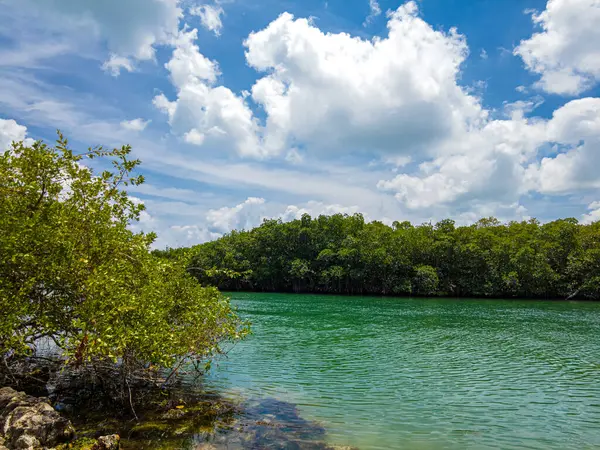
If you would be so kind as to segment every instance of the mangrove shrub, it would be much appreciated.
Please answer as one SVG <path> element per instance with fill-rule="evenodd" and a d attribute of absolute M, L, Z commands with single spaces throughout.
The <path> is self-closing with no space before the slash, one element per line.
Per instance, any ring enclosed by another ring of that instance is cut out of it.
<path fill-rule="evenodd" d="M 203 288 L 188 273 L 182 258 L 164 259 L 149 252 L 156 235 L 132 231 L 130 225 L 137 220 L 144 206 L 127 196 L 126 187 L 144 182 L 143 177 L 131 175 L 140 162 L 129 158 L 130 146 L 109 150 L 99 147 L 77 155 L 69 148 L 65 139 L 61 135 L 54 148 L 39 141 L 29 146 L 20 141 L 0 155 L 0 351 L 7 368 L 15 360 L 35 354 L 40 342 L 48 343 L 60 361 L 77 366 L 100 363 L 117 365 L 130 371 L 154 368 L 168 368 L 182 361 L 205 361 L 220 350 L 220 343 L 238 338 L 246 332 L 227 300 L 214 288 Z M 106 169 L 97 173 L 83 163 Z"/>

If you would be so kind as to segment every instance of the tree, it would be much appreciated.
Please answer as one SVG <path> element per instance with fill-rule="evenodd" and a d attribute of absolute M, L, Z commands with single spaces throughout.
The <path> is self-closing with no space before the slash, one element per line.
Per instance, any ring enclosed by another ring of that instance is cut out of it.
<path fill-rule="evenodd" d="M 419 295 L 428 296 L 437 295 L 439 280 L 437 272 L 433 267 L 425 265 L 415 267 L 415 274 L 413 278 L 413 293 Z"/>
<path fill-rule="evenodd" d="M 564 298 L 600 298 L 599 256 L 600 252 L 600 223 L 581 225 L 574 219 L 561 219 L 541 225 L 536 219 L 505 224 L 492 217 L 482 219 L 470 226 L 456 226 L 454 221 L 446 219 L 435 224 L 429 223 L 414 226 L 407 222 L 393 222 L 391 227 L 377 221 L 366 223 L 360 214 L 311 217 L 305 214 L 301 219 L 284 223 L 280 220 L 268 220 L 253 230 L 233 232 L 214 242 L 203 244 L 192 249 L 194 273 L 200 281 L 226 289 L 247 289 L 265 291 L 301 291 L 354 294 L 439 295 L 491 297 Z M 212 268 L 247 273 L 243 284 L 201 274 Z"/>
<path fill-rule="evenodd" d="M 143 176 L 131 176 L 141 161 L 129 159 L 130 146 L 109 150 L 99 147 L 78 155 L 69 149 L 67 141 L 61 134 L 55 148 L 38 141 L 32 145 L 14 143 L 11 149 L 0 155 L 0 325 L 0 354 L 7 363 L 35 353 L 36 345 L 44 339 L 53 341 L 62 361 L 79 366 L 89 364 L 118 363 L 125 377 L 149 367 L 169 368 L 179 361 L 203 361 L 220 351 L 220 343 L 244 336 L 247 330 L 234 313 L 228 301 L 215 288 L 202 288 L 186 270 L 187 251 L 166 259 L 152 254 L 149 249 L 156 235 L 131 232 L 130 225 L 137 220 L 144 206 L 132 200 L 125 191 L 126 186 L 143 183 Z M 97 159 L 100 166 L 109 164 L 113 167 L 98 174 L 81 163 Z"/>

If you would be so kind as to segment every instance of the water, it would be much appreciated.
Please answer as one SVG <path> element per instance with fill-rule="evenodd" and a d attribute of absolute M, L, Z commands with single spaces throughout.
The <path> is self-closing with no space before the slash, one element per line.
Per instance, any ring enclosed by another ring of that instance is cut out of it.
<path fill-rule="evenodd" d="M 356 446 L 361 449 L 585 449 L 600 448 L 600 303 L 412 299 L 233 293 L 231 297 L 241 316 L 253 322 L 253 335 L 230 350 L 227 358 L 219 361 L 207 380 L 208 387 L 233 396 L 257 399 L 273 398 L 294 404 L 303 418 L 317 422 L 325 428 L 328 444 Z"/>

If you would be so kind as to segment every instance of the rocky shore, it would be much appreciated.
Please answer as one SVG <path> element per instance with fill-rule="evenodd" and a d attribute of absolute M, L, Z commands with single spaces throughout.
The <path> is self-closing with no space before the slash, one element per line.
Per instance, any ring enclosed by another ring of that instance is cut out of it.
<path fill-rule="evenodd" d="M 9 387 L 0 388 L 0 450 L 9 450 L 16 449 L 27 450 L 71 448 L 76 436 L 76 432 L 70 420 L 64 417 L 51 406 L 48 399 L 30 396 L 23 392 L 19 392 Z M 97 440 L 88 442 L 87 447 L 94 450 L 119 450 L 119 435 L 100 436 Z"/>
<path fill-rule="evenodd" d="M 242 404 L 234 404 L 212 395 L 193 399 L 171 398 L 140 412 L 140 418 L 126 419 L 105 411 L 86 411 L 82 405 L 68 405 L 61 402 L 52 402 L 46 397 L 35 397 L 6 387 L 0 389 L 0 450 L 67 450 L 170 449 L 216 450 L 233 448 L 246 449 L 318 450 L 351 450 L 350 447 L 334 447 L 325 442 L 325 430 L 320 424 L 303 419 L 298 413 L 295 405 L 274 399 L 260 399 L 247 401 Z"/>

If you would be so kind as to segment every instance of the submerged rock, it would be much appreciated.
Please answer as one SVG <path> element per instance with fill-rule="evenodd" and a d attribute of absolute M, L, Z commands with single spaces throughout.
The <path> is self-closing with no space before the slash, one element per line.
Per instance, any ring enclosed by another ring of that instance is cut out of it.
<path fill-rule="evenodd" d="M 0 428 L 3 434 L 4 446 L 10 449 L 33 449 L 43 447 L 53 447 L 61 443 L 69 441 L 74 437 L 75 431 L 70 421 L 63 417 L 52 408 L 46 399 L 29 396 L 23 392 L 18 392 L 11 388 L 0 388 Z"/>

